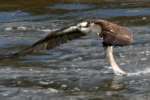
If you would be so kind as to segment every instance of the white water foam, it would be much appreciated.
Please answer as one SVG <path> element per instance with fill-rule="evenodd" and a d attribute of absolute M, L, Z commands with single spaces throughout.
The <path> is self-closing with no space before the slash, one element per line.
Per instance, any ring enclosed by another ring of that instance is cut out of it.
<path fill-rule="evenodd" d="M 56 29 L 42 29 L 38 28 L 36 29 L 31 27 L 21 26 L 14 26 L 10 27 L 7 27 L 3 30 L 8 31 L 32 31 L 30 30 L 41 31 L 47 33 L 58 30 Z"/>
<path fill-rule="evenodd" d="M 132 73 L 128 73 L 128 76 L 139 76 L 145 74 L 149 74 L 150 72 L 150 68 L 145 68 L 147 69 L 142 70 Z"/>

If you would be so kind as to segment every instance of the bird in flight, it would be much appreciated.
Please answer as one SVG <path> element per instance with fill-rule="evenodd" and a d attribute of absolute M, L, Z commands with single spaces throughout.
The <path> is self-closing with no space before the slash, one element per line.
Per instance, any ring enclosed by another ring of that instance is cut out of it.
<path fill-rule="evenodd" d="M 110 64 L 115 74 L 120 75 L 126 75 L 127 73 L 119 67 L 114 58 L 113 53 L 113 47 L 116 46 L 122 46 L 131 45 L 129 44 L 133 43 L 133 34 L 125 27 L 106 20 L 98 19 L 93 20 L 83 21 L 75 25 L 69 26 L 70 27 L 65 27 L 55 31 L 51 32 L 44 38 L 36 42 L 32 45 L 31 46 L 13 54 L 12 55 L 13 57 L 27 54 L 31 53 L 36 52 L 43 49 L 50 49 L 55 48 L 55 47 L 72 40 L 75 39 L 76 39 L 89 34 L 97 34 L 97 36 L 103 39 L 103 47 L 105 48 L 107 57 Z"/>

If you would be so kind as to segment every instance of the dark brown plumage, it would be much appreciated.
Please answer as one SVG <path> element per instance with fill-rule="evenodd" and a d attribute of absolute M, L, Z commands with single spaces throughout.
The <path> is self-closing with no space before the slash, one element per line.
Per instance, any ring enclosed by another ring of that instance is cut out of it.
<path fill-rule="evenodd" d="M 133 34 L 127 29 L 129 28 L 124 27 L 108 21 L 104 20 L 98 20 L 94 21 L 96 23 L 94 24 L 99 24 L 102 28 L 102 33 L 99 35 L 103 38 L 103 42 L 104 46 L 110 45 L 117 46 L 121 46 L 130 45 L 133 41 Z"/>
<path fill-rule="evenodd" d="M 32 45 L 29 47 L 22 50 L 18 52 L 13 54 L 13 56 L 18 56 L 32 53 L 37 52 L 40 50 L 46 50 L 54 48 L 57 46 L 59 46 L 61 44 L 65 43 L 74 39 L 81 38 L 79 37 L 84 36 L 87 34 L 80 32 L 82 31 L 80 31 L 76 29 L 72 31 L 68 32 L 62 32 L 64 29 L 65 28 L 58 30 L 50 33 L 44 38 L 36 42 Z"/>

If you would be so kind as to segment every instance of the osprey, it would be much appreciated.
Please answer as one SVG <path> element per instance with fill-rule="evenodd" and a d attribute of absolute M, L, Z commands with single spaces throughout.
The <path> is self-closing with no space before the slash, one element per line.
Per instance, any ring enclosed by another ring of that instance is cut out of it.
<path fill-rule="evenodd" d="M 16 53 L 12 54 L 13 57 L 16 56 L 28 54 L 43 49 L 51 49 L 55 47 L 61 45 L 59 44 L 65 43 L 71 40 L 76 39 L 89 34 L 97 34 L 97 36 L 103 39 L 103 45 L 106 49 L 106 54 L 108 58 L 110 64 L 115 74 L 120 74 L 124 75 L 128 73 L 126 72 L 119 67 L 116 62 L 113 55 L 113 46 L 121 46 L 130 45 L 133 41 L 133 35 L 127 28 L 116 24 L 112 22 L 100 19 L 99 20 L 95 20 L 85 21 L 78 23 L 78 24 L 67 27 L 51 32 L 44 38 L 38 41 L 29 47 L 22 50 Z"/>

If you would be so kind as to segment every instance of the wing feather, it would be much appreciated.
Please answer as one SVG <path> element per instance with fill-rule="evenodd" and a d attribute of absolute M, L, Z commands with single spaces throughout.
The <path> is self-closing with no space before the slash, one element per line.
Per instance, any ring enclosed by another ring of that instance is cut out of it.
<path fill-rule="evenodd" d="M 16 56 L 23 55 L 39 51 L 40 50 L 45 50 L 54 48 L 62 44 L 72 40 L 74 39 L 81 38 L 79 37 L 86 35 L 83 33 L 75 27 L 71 27 L 69 28 L 64 29 L 64 28 L 54 32 L 49 33 L 46 37 L 34 43 L 34 44 L 29 47 L 22 50 L 18 52 L 13 54 L 13 56 Z"/>

